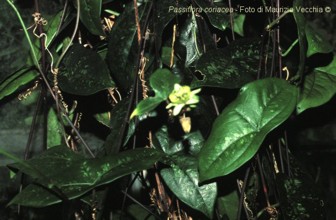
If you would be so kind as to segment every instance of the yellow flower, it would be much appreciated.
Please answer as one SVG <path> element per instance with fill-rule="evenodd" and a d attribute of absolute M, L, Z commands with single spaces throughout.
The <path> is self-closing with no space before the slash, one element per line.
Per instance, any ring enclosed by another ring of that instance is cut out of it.
<path fill-rule="evenodd" d="M 173 115 L 175 116 L 179 114 L 182 109 L 186 106 L 188 106 L 194 108 L 199 101 L 199 96 L 195 95 L 201 91 L 201 89 L 198 89 L 191 91 L 191 88 L 188 86 L 182 86 L 179 84 L 174 84 L 174 89 L 170 95 L 169 94 L 169 99 L 170 103 L 166 106 L 166 110 L 167 109 L 174 107 L 173 110 Z"/>

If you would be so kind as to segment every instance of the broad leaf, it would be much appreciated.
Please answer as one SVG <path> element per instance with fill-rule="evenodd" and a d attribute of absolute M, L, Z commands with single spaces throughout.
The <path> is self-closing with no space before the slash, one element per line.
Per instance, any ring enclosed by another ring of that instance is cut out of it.
<path fill-rule="evenodd" d="M 174 88 L 174 84 L 179 83 L 180 80 L 179 80 L 177 76 L 173 75 L 168 69 L 157 69 L 152 75 L 149 80 L 150 80 L 150 84 L 151 88 L 154 90 L 156 96 L 157 96 L 163 99 L 167 99 L 169 95 L 173 90 Z"/>
<path fill-rule="evenodd" d="M 130 118 L 132 118 L 135 116 L 139 116 L 148 113 L 156 108 L 160 103 L 168 98 L 169 94 L 173 91 L 174 87 L 174 84 L 179 82 L 179 81 L 178 77 L 174 75 L 167 69 L 157 69 L 151 76 L 149 80 L 150 81 L 150 85 L 153 90 L 155 93 L 155 97 L 150 97 L 141 101 L 136 107 L 132 114 Z"/>
<path fill-rule="evenodd" d="M 48 115 L 47 134 L 47 147 L 49 148 L 55 146 L 61 145 L 62 141 L 62 127 L 58 119 L 56 112 L 51 108 L 49 111 Z"/>
<path fill-rule="evenodd" d="M 239 203 L 239 198 L 238 193 L 236 190 L 224 196 L 218 198 L 217 204 L 218 210 L 220 216 L 225 216 L 226 218 L 221 217 L 223 218 L 220 219 L 236 220 L 238 211 Z"/>
<path fill-rule="evenodd" d="M 95 35 L 105 35 L 105 34 L 102 28 L 102 25 L 100 17 L 101 12 L 102 0 L 80 0 L 80 19 L 81 21 L 90 32 Z"/>
<path fill-rule="evenodd" d="M 245 84 L 255 79 L 258 71 L 260 55 L 261 40 L 244 39 L 235 41 L 227 47 L 223 49 L 211 50 L 201 56 L 196 65 L 196 70 L 200 72 L 202 79 L 198 79 L 194 78 L 191 85 L 193 88 L 202 86 L 226 88 L 239 88 Z"/>
<path fill-rule="evenodd" d="M 107 59 L 108 64 L 112 74 L 113 79 L 119 84 L 126 90 L 131 86 L 134 80 L 134 73 L 136 62 L 138 58 L 137 47 L 138 47 L 137 36 L 137 28 L 136 30 L 134 7 L 133 2 L 126 5 L 125 10 L 117 19 L 110 33 L 109 37 Z M 145 14 L 146 5 L 142 5 L 138 7 L 139 11 L 139 20 L 141 21 Z M 140 26 L 143 27 L 142 22 L 141 22 Z"/>
<path fill-rule="evenodd" d="M 53 187 L 43 179 L 37 178 L 35 181 L 45 186 L 45 188 L 35 185 L 31 185 L 25 189 L 12 200 L 9 204 L 20 204 L 25 206 L 38 207 L 43 207 L 61 202 L 61 197 L 56 195 L 62 195 L 68 199 L 78 198 L 94 188 L 111 182 L 130 173 L 150 168 L 151 166 L 163 156 L 162 153 L 153 149 L 138 149 L 127 151 L 118 154 L 95 159 L 86 159 L 82 156 L 73 152 L 69 149 L 62 146 L 58 146 L 50 149 L 44 153 L 26 162 L 31 166 L 35 168 L 45 175 L 47 179 L 52 180 Z M 32 174 L 31 170 L 19 163 L 8 166 L 13 170 L 19 170 L 28 175 Z M 53 191 L 56 187 L 59 191 Z M 39 202 L 43 199 L 43 203 Z"/>
<path fill-rule="evenodd" d="M 9 95 L 10 95 L 18 90 L 21 86 L 25 85 L 35 79 L 38 75 L 36 71 L 29 67 L 30 68 L 23 68 L 17 71 L 11 75 L 9 76 L 0 83 L 0 100 Z"/>
<path fill-rule="evenodd" d="M 196 4 L 204 10 L 209 19 L 209 20 L 212 25 L 220 30 L 224 31 L 229 25 L 230 18 L 229 15 L 228 7 L 221 2 L 213 3 L 208 2 L 210 1 L 204 0 L 195 0 Z M 228 9 L 226 10 L 222 11 L 224 10 L 222 9 Z"/>
<path fill-rule="evenodd" d="M 324 36 L 310 25 L 311 24 L 307 23 L 305 31 L 306 31 L 306 36 L 308 45 L 307 52 L 307 57 L 317 53 L 329 53 L 333 51 L 333 47 L 332 46 Z"/>
<path fill-rule="evenodd" d="M 297 106 L 297 113 L 299 114 L 306 110 L 310 108 L 317 107 L 324 104 L 330 100 L 336 93 L 336 75 L 333 75 L 317 70 L 310 74 L 305 77 L 303 87 L 302 94 L 299 102 Z"/>
<path fill-rule="evenodd" d="M 58 75 L 58 79 L 60 88 L 64 91 L 72 94 L 81 95 L 90 95 L 108 88 L 114 87 L 114 83 L 109 75 L 109 71 L 105 63 L 97 53 L 78 44 L 74 44 L 70 49 L 64 59 L 64 68 L 61 69 Z"/>
<path fill-rule="evenodd" d="M 287 119 L 291 114 L 295 108 L 297 99 L 297 88 L 291 85 L 286 81 L 274 78 L 269 78 L 250 83 L 244 86 L 241 90 L 237 98 L 228 106 L 224 110 L 214 122 L 211 133 L 199 155 L 199 162 L 200 178 L 202 181 L 221 176 L 226 175 L 236 170 L 254 156 L 268 133 Z"/>
<path fill-rule="evenodd" d="M 199 177 L 197 169 L 197 165 L 196 160 L 192 157 L 180 156 L 176 165 L 171 165 L 171 168 L 164 169 L 161 171 L 161 175 L 168 186 L 179 199 L 191 207 L 204 213 L 208 218 L 212 219 L 215 201 L 217 194 L 217 188 L 216 183 L 212 183 L 199 186 Z"/>
<path fill-rule="evenodd" d="M 311 74 L 306 76 L 304 82 L 302 93 L 297 108 L 297 112 L 300 113 L 310 108 L 319 106 L 324 104 L 330 100 L 336 93 L 336 56 L 334 56 L 333 60 L 328 66 L 315 68 Z"/>

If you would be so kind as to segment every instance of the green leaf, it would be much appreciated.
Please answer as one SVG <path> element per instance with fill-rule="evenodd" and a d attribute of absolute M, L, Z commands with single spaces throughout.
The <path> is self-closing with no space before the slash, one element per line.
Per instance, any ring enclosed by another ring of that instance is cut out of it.
<path fill-rule="evenodd" d="M 124 137 L 121 137 L 122 129 L 124 125 L 125 127 L 124 123 L 128 123 L 128 120 L 125 120 L 127 116 L 127 111 L 129 104 L 130 100 L 129 98 L 125 98 L 119 102 L 112 110 L 109 117 L 110 117 L 109 122 L 106 121 L 111 129 L 111 131 L 106 140 L 103 146 L 107 154 L 118 153 L 120 149 L 119 148 L 119 141 L 115 141 L 117 140 Z M 132 130 L 131 127 L 132 123 L 128 124 L 129 131 Z M 128 141 L 126 137 L 125 142 Z"/>
<path fill-rule="evenodd" d="M 224 196 L 220 197 L 219 197 L 217 202 L 218 210 L 220 216 L 226 216 L 226 218 L 223 218 L 221 219 L 236 220 L 238 212 L 239 202 L 239 198 L 238 193 L 236 190 Z"/>
<path fill-rule="evenodd" d="M 295 108 L 297 99 L 297 88 L 289 84 L 287 81 L 274 78 L 269 78 L 250 83 L 244 86 L 241 90 L 237 98 L 228 106 L 224 110 L 214 122 L 211 133 L 199 155 L 199 162 L 200 178 L 202 181 L 217 177 L 226 175 L 236 170 L 254 156 L 268 133 L 286 120 L 291 114 Z"/>
<path fill-rule="evenodd" d="M 191 157 L 179 156 L 177 165 L 172 165 L 171 168 L 164 169 L 160 172 L 162 177 L 167 185 L 178 198 L 185 203 L 191 207 L 205 214 L 208 218 L 212 219 L 215 201 L 217 194 L 217 188 L 216 183 L 212 183 L 199 186 L 199 177 L 197 169 L 197 164 L 195 159 Z"/>
<path fill-rule="evenodd" d="M 82 46 L 78 44 L 74 44 L 70 49 L 64 59 L 64 68 L 61 69 L 58 75 L 58 80 L 60 88 L 64 91 L 72 94 L 81 95 L 90 95 L 108 88 L 114 87 L 114 83 L 110 77 L 108 67 L 98 54 L 93 51 Z"/>
<path fill-rule="evenodd" d="M 110 33 L 109 37 L 107 58 L 107 62 L 111 71 L 113 79 L 119 84 L 121 85 L 120 87 L 126 90 L 132 86 L 134 79 L 134 72 L 135 66 L 137 62 L 138 56 L 137 50 L 138 46 L 137 37 L 137 31 L 135 21 L 135 17 L 133 1 L 132 3 L 127 4 L 124 11 L 117 19 Z M 143 27 L 142 19 L 146 13 L 145 12 L 146 4 L 138 7 L 139 13 L 140 26 Z"/>
<path fill-rule="evenodd" d="M 307 22 L 305 32 L 306 30 L 306 36 L 308 45 L 307 52 L 307 57 L 317 53 L 329 53 L 333 51 L 333 47 L 332 46 L 324 36 L 310 25 L 309 22 L 308 24 Z"/>
<path fill-rule="evenodd" d="M 104 36 L 105 34 L 102 28 L 102 25 L 100 17 L 101 12 L 102 0 L 80 0 L 80 19 L 81 21 L 90 32 L 95 35 L 100 35 Z"/>
<path fill-rule="evenodd" d="M 236 16 L 235 14 L 234 21 L 234 32 L 238 33 L 240 36 L 244 36 L 244 27 L 243 29 L 244 25 L 246 16 L 245 14 L 237 14 Z"/>
<path fill-rule="evenodd" d="M 20 87 L 27 84 L 33 80 L 38 76 L 38 73 L 30 67 L 25 67 L 15 72 L 3 80 L 0 84 L 0 100 L 7 96 L 12 94 L 17 91 Z"/>
<path fill-rule="evenodd" d="M 212 25 L 220 30 L 225 31 L 226 29 L 229 25 L 230 18 L 228 12 L 221 12 L 220 10 L 226 8 L 224 9 L 228 9 L 227 5 L 223 4 L 222 2 L 212 3 L 206 0 L 195 0 L 196 4 L 204 10 L 209 20 Z M 211 9 L 214 11 L 206 10 L 204 9 Z M 215 11 L 220 11 L 216 13 Z"/>
<path fill-rule="evenodd" d="M 48 148 L 56 146 L 61 145 L 62 139 L 62 127 L 58 120 L 58 118 L 56 113 L 52 108 L 49 110 L 48 117 L 47 136 L 47 146 Z"/>
<path fill-rule="evenodd" d="M 150 80 L 150 85 L 151 87 L 154 91 L 156 96 L 157 96 L 163 99 L 167 99 L 169 95 L 173 90 L 174 89 L 174 85 L 180 81 L 177 76 L 173 75 L 168 69 L 157 69 L 152 75 L 149 80 Z"/>
<path fill-rule="evenodd" d="M 165 100 L 160 97 L 150 97 L 144 100 L 140 101 L 132 113 L 130 117 L 130 119 L 131 119 L 136 116 L 140 116 L 150 112 L 151 111 L 153 111 L 161 102 Z"/>
<path fill-rule="evenodd" d="M 191 85 L 193 88 L 207 86 L 211 87 L 230 88 L 239 88 L 249 82 L 254 80 L 257 74 L 259 65 L 261 41 L 253 39 L 245 39 L 241 40 L 236 40 L 227 47 L 223 49 L 211 50 L 201 56 L 196 65 L 196 69 L 202 75 L 203 79 L 198 79 L 194 78 Z"/>
<path fill-rule="evenodd" d="M 171 73 L 168 69 L 157 69 L 151 76 L 149 80 L 151 88 L 152 88 L 155 93 L 155 97 L 150 97 L 139 102 L 135 109 L 131 115 L 131 119 L 136 116 L 139 116 L 148 113 L 156 108 L 160 103 L 168 98 L 169 94 L 173 91 L 174 87 L 174 84 L 179 82 L 179 78 Z"/>
<path fill-rule="evenodd" d="M 164 125 L 156 132 L 153 139 L 153 143 L 156 148 L 160 149 L 164 152 L 169 155 L 171 155 L 175 153 L 183 151 L 184 147 L 182 141 L 180 140 L 176 140 L 171 137 L 170 136 L 168 130 L 170 129 L 165 125 Z"/>
<path fill-rule="evenodd" d="M 68 147 L 61 146 L 50 148 L 44 153 L 26 162 L 31 166 L 37 169 L 46 176 L 46 179 L 53 180 L 54 188 L 50 188 L 48 183 L 43 179 L 37 177 L 35 182 L 43 185 L 46 189 L 36 185 L 31 185 L 26 188 L 13 199 L 9 204 L 18 204 L 33 207 L 43 207 L 61 202 L 60 196 L 54 196 L 55 192 L 60 195 L 64 195 L 67 199 L 74 199 L 83 195 L 96 187 L 113 182 L 115 180 L 130 173 L 150 168 L 156 162 L 163 156 L 161 152 L 153 149 L 137 149 L 123 152 L 115 155 L 111 155 L 95 159 L 87 159 L 80 155 L 71 151 Z M 13 170 L 19 170 L 28 175 L 33 175 L 32 171 L 20 163 L 16 163 L 8 166 Z M 59 189 L 59 192 L 53 190 L 55 188 Z"/>
<path fill-rule="evenodd" d="M 189 66 L 199 59 L 203 51 L 202 50 L 201 44 L 199 42 L 200 40 L 198 34 L 199 31 L 197 23 L 196 18 L 193 14 L 184 24 L 181 29 L 179 38 L 179 43 L 184 47 L 186 52 L 185 63 L 184 65 L 187 67 Z"/>
<path fill-rule="evenodd" d="M 328 65 L 323 67 L 320 67 L 316 68 L 316 70 L 330 74 L 336 76 L 336 54 L 334 54 L 332 62 Z"/>
<path fill-rule="evenodd" d="M 300 100 L 297 106 L 297 113 L 299 114 L 306 110 L 310 108 L 317 107 L 324 104 L 330 100 L 336 93 L 336 75 L 333 75 L 317 70 L 316 69 L 313 73 L 306 76 L 304 81 L 302 93 Z"/>

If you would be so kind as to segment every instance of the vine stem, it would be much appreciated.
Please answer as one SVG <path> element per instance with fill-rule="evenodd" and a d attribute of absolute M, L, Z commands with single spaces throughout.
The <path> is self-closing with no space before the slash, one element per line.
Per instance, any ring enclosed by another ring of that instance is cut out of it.
<path fill-rule="evenodd" d="M 57 62 L 55 66 L 56 70 L 58 68 L 62 60 L 69 49 L 72 43 L 73 42 L 77 32 L 79 26 L 80 12 L 81 9 L 80 4 L 80 0 L 77 0 L 77 12 L 75 26 L 73 33 L 70 39 L 70 41 L 66 48 L 64 49 Z"/>
<path fill-rule="evenodd" d="M 35 52 L 34 47 L 28 32 L 23 20 L 18 10 L 14 4 L 12 0 L 6 0 L 7 2 L 12 8 L 15 12 L 18 18 L 24 32 L 25 36 L 27 40 L 31 51 L 34 64 L 40 73 L 42 73 L 42 70 L 39 63 L 37 56 Z"/>

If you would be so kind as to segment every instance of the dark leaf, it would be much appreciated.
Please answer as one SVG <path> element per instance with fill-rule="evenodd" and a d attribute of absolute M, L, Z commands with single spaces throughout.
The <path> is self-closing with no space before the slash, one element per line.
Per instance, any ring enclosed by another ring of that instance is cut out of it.
<path fill-rule="evenodd" d="M 218 198 L 217 205 L 220 216 L 226 216 L 226 218 L 222 218 L 222 219 L 235 220 L 237 217 L 239 203 L 239 199 L 238 192 L 236 191 L 232 191 L 232 192 L 224 196 Z"/>
<path fill-rule="evenodd" d="M 210 22 L 212 25 L 220 30 L 224 31 L 229 25 L 230 18 L 229 15 L 228 11 L 221 11 L 223 8 L 228 9 L 228 7 L 221 2 L 213 3 L 208 2 L 210 1 L 204 0 L 195 0 L 196 4 L 204 10 L 210 21 Z M 211 9 L 212 11 L 208 10 Z"/>
<path fill-rule="evenodd" d="M 226 88 L 239 88 L 245 84 L 255 79 L 257 74 L 259 65 L 261 41 L 248 39 L 234 41 L 227 47 L 223 49 L 211 50 L 204 54 L 197 62 L 196 69 L 202 75 L 203 79 L 198 79 L 194 78 L 191 85 L 193 88 L 202 86 Z"/>
<path fill-rule="evenodd" d="M 9 95 L 10 95 L 15 92 L 22 86 L 27 84 L 33 80 L 39 75 L 36 71 L 29 67 L 30 68 L 23 68 L 17 71 L 3 80 L 0 84 L 0 100 Z"/>
<path fill-rule="evenodd" d="M 133 2 L 126 5 L 125 11 L 119 16 L 110 33 L 109 37 L 108 48 L 107 61 L 112 74 L 113 79 L 119 84 L 126 90 L 133 84 L 134 77 L 133 75 L 136 63 L 138 56 L 137 50 L 138 46 L 137 37 L 137 30 L 136 28 Z M 139 11 L 139 16 L 140 22 L 145 16 L 145 12 L 146 4 L 138 7 Z M 141 22 L 140 26 L 143 27 Z"/>
<path fill-rule="evenodd" d="M 109 75 L 109 71 L 105 63 L 97 53 L 80 45 L 74 44 L 70 49 L 64 59 L 64 68 L 61 69 L 58 75 L 58 79 L 60 88 L 64 91 L 72 94 L 81 95 L 90 95 L 108 88 L 114 87 L 114 83 Z"/>
<path fill-rule="evenodd" d="M 161 175 L 168 186 L 179 199 L 191 207 L 205 214 L 208 218 L 212 219 L 215 201 L 217 194 L 217 188 L 216 183 L 212 183 L 199 186 L 199 177 L 197 169 L 197 164 L 195 158 L 183 156 L 179 155 L 176 165 L 172 164 L 171 168 L 164 169 L 161 171 Z"/>
<path fill-rule="evenodd" d="M 59 146 L 49 149 L 44 153 L 26 162 L 31 166 L 35 168 L 46 176 L 46 179 L 50 179 L 55 186 L 69 199 L 78 198 L 94 188 L 106 184 L 110 183 L 117 179 L 130 173 L 150 168 L 152 165 L 162 157 L 162 153 L 153 149 L 138 149 L 127 151 L 118 154 L 95 159 L 86 159 L 82 156 L 73 152 L 68 147 Z M 32 185 L 24 190 L 13 199 L 10 204 L 20 204 L 25 206 L 38 207 L 43 207 L 60 202 L 61 198 L 53 196 L 50 190 L 54 190 L 50 186 L 45 180 L 38 177 L 35 181 L 47 187 L 51 188 L 49 191 L 43 189 L 39 186 Z M 28 175 L 35 174 L 20 163 L 15 163 L 8 166 L 14 170 L 19 170 Z M 31 190 L 35 190 L 37 194 L 33 194 Z M 45 201 L 41 204 L 40 199 Z"/>
<path fill-rule="evenodd" d="M 199 155 L 199 162 L 200 178 L 202 181 L 228 174 L 236 170 L 254 156 L 268 133 L 287 119 L 291 114 L 296 106 L 297 96 L 297 88 L 283 80 L 272 78 L 268 78 L 250 83 L 244 86 L 241 90 L 237 98 L 228 106 L 224 110 L 214 122 L 211 133 Z"/>
<path fill-rule="evenodd" d="M 303 88 L 300 100 L 297 106 L 297 113 L 299 114 L 308 109 L 322 105 L 329 101 L 336 93 L 336 76 L 322 71 L 317 69 L 315 69 L 312 73 L 306 76 L 304 80 Z"/>
<path fill-rule="evenodd" d="M 80 19 L 81 21 L 90 32 L 95 35 L 100 35 L 104 36 L 105 34 L 102 28 L 102 25 L 100 17 L 101 12 L 102 0 L 80 0 Z"/>
<path fill-rule="evenodd" d="M 320 191 L 314 182 L 313 178 L 304 169 L 295 159 L 290 153 L 290 155 L 291 177 L 287 177 L 281 173 L 276 176 L 276 183 L 278 187 L 279 193 L 279 198 L 283 215 L 285 219 L 326 219 L 324 209 L 325 203 L 323 199 Z"/>
<path fill-rule="evenodd" d="M 307 22 L 305 32 L 306 30 L 306 36 L 308 45 L 307 52 L 307 57 L 317 53 L 329 53 L 333 51 L 333 47 L 332 46 L 324 36 L 310 25 L 309 22 L 308 24 Z"/>

